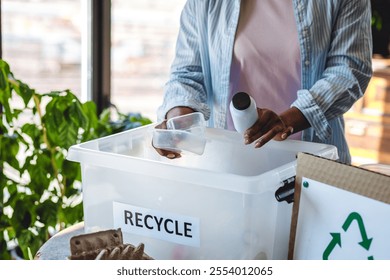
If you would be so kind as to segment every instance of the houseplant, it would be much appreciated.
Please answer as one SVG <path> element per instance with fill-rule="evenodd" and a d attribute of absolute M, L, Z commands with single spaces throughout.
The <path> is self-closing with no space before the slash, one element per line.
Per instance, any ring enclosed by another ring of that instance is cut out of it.
<path fill-rule="evenodd" d="M 56 91 L 42 94 L 37 92 L 26 84 L 14 77 L 7 62 L 0 60 L 0 104 L 2 108 L 0 115 L 0 259 L 12 259 L 9 248 L 13 244 L 19 249 L 18 256 L 25 258 L 31 258 L 49 237 L 60 230 L 83 220 L 80 167 L 78 163 L 71 162 L 66 160 L 67 151 L 71 145 L 150 123 L 151 121 L 139 114 L 124 114 L 116 111 L 116 121 L 112 121 L 112 109 L 107 109 L 98 117 L 95 104 L 91 101 L 82 104 L 70 90 Z"/>

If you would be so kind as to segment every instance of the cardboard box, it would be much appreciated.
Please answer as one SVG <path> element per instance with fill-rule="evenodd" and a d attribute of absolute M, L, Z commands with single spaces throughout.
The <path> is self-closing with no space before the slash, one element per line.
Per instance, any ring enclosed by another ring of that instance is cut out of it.
<path fill-rule="evenodd" d="M 289 259 L 364 259 L 368 260 L 379 259 L 390 259 L 390 226 L 388 222 L 390 217 L 390 176 L 343 164 L 330 160 L 299 152 L 297 162 L 297 173 L 295 189 L 289 251 Z"/>

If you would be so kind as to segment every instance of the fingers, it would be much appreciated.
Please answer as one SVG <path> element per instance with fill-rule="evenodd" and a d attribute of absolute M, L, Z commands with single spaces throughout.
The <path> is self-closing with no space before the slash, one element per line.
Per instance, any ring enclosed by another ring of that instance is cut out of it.
<path fill-rule="evenodd" d="M 282 141 L 288 138 L 294 131 L 293 126 L 286 126 L 282 119 L 274 112 L 270 110 L 266 109 L 258 109 L 259 119 L 254 125 L 245 132 L 244 136 L 244 140 L 245 144 L 250 144 L 254 142 L 255 148 L 261 147 L 268 142 L 273 139 L 278 141 Z"/>
<path fill-rule="evenodd" d="M 275 127 L 273 128 L 268 132 L 259 138 L 255 143 L 255 148 L 259 148 L 261 147 L 268 142 L 273 139 L 277 141 L 281 141 L 286 140 L 289 136 L 293 134 L 293 128 L 290 126 L 283 130 L 279 127 Z"/>
<path fill-rule="evenodd" d="M 168 120 L 163 120 L 163 121 L 154 127 L 157 129 L 166 129 L 167 127 L 166 123 L 167 121 Z"/>
<path fill-rule="evenodd" d="M 176 152 L 166 150 L 155 148 L 158 153 L 162 156 L 167 157 L 169 159 L 173 159 L 180 158 L 181 156 L 181 154 Z"/>
<path fill-rule="evenodd" d="M 262 136 L 269 130 L 274 118 L 273 116 L 273 112 L 268 110 L 263 110 L 258 108 L 258 112 L 259 118 L 256 122 L 251 128 L 247 129 L 244 135 L 244 138 L 245 144 L 250 144 L 261 137 Z"/>
<path fill-rule="evenodd" d="M 287 130 L 286 128 L 281 135 L 281 140 L 285 140 L 286 139 L 291 135 L 295 132 L 294 131 L 293 127 L 289 126 L 288 128 L 287 126 Z"/>
<path fill-rule="evenodd" d="M 159 154 L 162 156 L 169 158 L 167 159 L 171 159 L 180 158 L 181 156 L 181 154 L 177 152 L 166 150 L 158 148 L 157 148 L 153 145 L 153 141 L 152 140 L 152 145 L 153 147 L 157 152 Z"/>
<path fill-rule="evenodd" d="M 270 130 L 259 138 L 255 143 L 255 148 L 259 148 L 263 146 L 265 144 L 271 140 L 278 134 L 282 131 L 282 128 L 279 126 L 275 126 Z"/>
<path fill-rule="evenodd" d="M 177 152 L 166 150 L 158 148 L 157 148 L 153 145 L 153 141 L 152 140 L 152 145 L 159 155 L 166 157 L 169 159 L 173 159 L 180 158 L 181 156 L 181 154 Z M 166 120 L 163 121 L 154 128 L 158 129 L 165 129 L 167 128 L 166 124 Z"/>

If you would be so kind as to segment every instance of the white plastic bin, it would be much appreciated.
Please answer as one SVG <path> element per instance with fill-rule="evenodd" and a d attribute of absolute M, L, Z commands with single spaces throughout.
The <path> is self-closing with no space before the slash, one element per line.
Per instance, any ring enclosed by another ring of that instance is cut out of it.
<path fill-rule="evenodd" d="M 153 124 L 70 147 L 67 159 L 81 163 L 83 192 L 84 219 L 86 232 L 117 228 L 121 227 L 125 242 L 135 244 L 144 243 L 146 252 L 155 259 L 287 259 L 287 254 L 292 204 L 275 200 L 275 191 L 282 186 L 284 181 L 295 176 L 297 152 L 302 151 L 337 160 L 337 149 L 333 146 L 290 140 L 281 142 L 271 141 L 261 148 L 256 150 L 252 145 L 244 145 L 242 136 L 235 132 L 217 129 L 206 128 L 205 134 L 207 141 L 203 155 L 183 154 L 181 158 L 172 160 L 160 156 L 151 145 L 154 124 Z"/>

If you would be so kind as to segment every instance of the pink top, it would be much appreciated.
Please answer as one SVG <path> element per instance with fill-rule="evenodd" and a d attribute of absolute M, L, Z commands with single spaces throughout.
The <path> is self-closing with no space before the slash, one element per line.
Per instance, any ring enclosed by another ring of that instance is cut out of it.
<path fill-rule="evenodd" d="M 291 104 L 297 97 L 297 92 L 301 84 L 301 72 L 300 53 L 296 23 L 294 17 L 294 12 L 291 0 L 241 0 L 240 17 L 236 33 L 231 69 L 230 82 L 230 92 L 229 103 L 236 92 L 243 91 L 249 93 L 255 100 L 258 108 L 269 108 L 279 114 L 289 108 Z M 230 111 L 227 118 L 228 129 L 234 129 Z M 289 139 L 300 139 L 301 133 L 295 133 Z"/>

